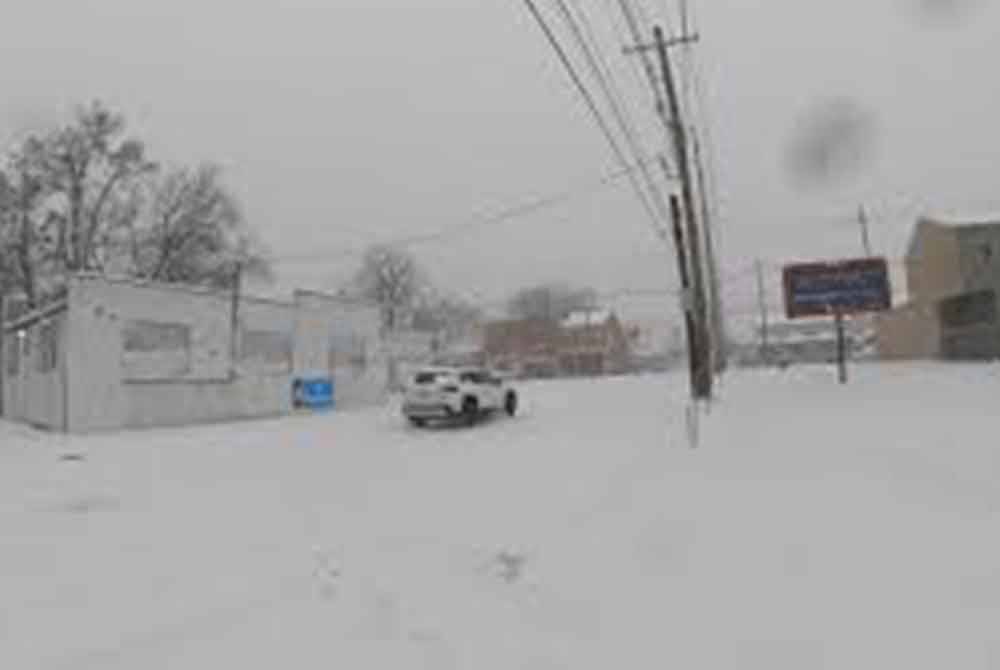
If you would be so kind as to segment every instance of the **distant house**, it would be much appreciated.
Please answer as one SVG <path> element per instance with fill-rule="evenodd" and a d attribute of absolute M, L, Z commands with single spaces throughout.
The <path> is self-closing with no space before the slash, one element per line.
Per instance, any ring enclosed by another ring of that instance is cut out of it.
<path fill-rule="evenodd" d="M 484 341 L 483 348 L 487 360 L 492 366 L 530 377 L 551 377 L 559 374 L 559 351 L 561 330 L 557 322 L 541 319 L 516 319 L 495 321 L 486 324 L 483 336 Z"/>
<path fill-rule="evenodd" d="M 629 339 L 616 315 L 612 312 L 601 310 L 573 312 L 561 323 L 561 339 L 559 349 L 559 361 L 562 372 L 569 375 L 592 375 L 619 374 L 629 371 L 631 366 L 631 348 Z"/>
<path fill-rule="evenodd" d="M 528 377 L 548 377 L 574 375 L 593 375 L 622 373 L 631 370 L 630 344 L 626 333 L 617 317 L 611 312 L 595 310 L 572 313 L 560 322 L 541 319 L 506 320 L 487 323 L 484 332 L 484 354 L 490 365 Z"/>
<path fill-rule="evenodd" d="M 879 316 L 877 343 L 880 357 L 890 359 L 925 358 L 970 359 L 1000 357 L 1000 325 L 997 318 L 997 294 L 1000 290 L 1000 222 L 953 224 L 922 218 L 915 228 L 906 254 L 905 263 L 909 301 L 890 312 Z"/>

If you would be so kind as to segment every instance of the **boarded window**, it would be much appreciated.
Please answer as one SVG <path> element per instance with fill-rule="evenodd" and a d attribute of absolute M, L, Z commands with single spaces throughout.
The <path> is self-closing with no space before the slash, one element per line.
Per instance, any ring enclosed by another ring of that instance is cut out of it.
<path fill-rule="evenodd" d="M 123 341 L 122 363 L 124 378 L 133 380 L 170 379 L 182 377 L 188 374 L 191 368 L 191 339 L 190 328 L 182 324 L 139 320 L 125 322 L 122 333 Z"/>
<path fill-rule="evenodd" d="M 38 342 L 38 351 L 36 355 L 36 368 L 39 373 L 45 374 L 50 373 L 56 370 L 58 363 L 58 350 L 59 328 L 58 322 L 46 322 L 41 325 L 39 329 Z"/>
<path fill-rule="evenodd" d="M 996 295 L 993 290 L 984 290 L 948 298 L 941 301 L 939 307 L 941 321 L 947 328 L 963 328 L 976 325 L 995 323 L 997 318 Z"/>
<path fill-rule="evenodd" d="M 289 334 L 277 331 L 251 330 L 246 330 L 242 332 L 241 351 L 241 367 L 249 372 L 254 372 L 266 374 L 287 374 L 291 372 L 292 366 L 292 339 Z"/>

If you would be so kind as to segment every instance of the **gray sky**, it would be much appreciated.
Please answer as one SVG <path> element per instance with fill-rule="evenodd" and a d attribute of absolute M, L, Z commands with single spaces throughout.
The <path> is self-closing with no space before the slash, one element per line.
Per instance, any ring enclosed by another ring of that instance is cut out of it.
<path fill-rule="evenodd" d="M 342 254 L 372 241 L 423 233 L 487 216 L 535 198 L 580 188 L 618 166 L 521 0 L 364 0 L 170 0 L 0 0 L 0 78 L 5 84 L 0 109 L 0 131 L 6 136 L 64 118 L 73 104 L 99 97 L 122 109 L 165 161 L 220 161 L 258 231 L 277 257 L 283 284 L 322 288 L 334 286 L 354 270 L 356 259 Z M 1000 160 L 1000 90 L 993 71 L 1000 60 L 1000 12 L 995 3 L 939 0 L 692 0 L 703 41 L 698 48 L 718 186 L 726 272 L 739 276 L 758 255 L 774 262 L 859 252 L 857 228 L 850 223 L 859 201 L 870 205 L 876 249 L 898 257 L 915 216 L 923 211 L 1000 213 L 996 175 Z M 672 251 L 657 241 L 625 182 L 528 217 L 444 242 L 412 247 L 438 282 L 494 299 L 530 281 L 562 279 L 603 288 L 673 286 Z M 847 180 L 804 191 L 795 186 L 786 169 L 789 145 L 804 116 L 827 100 L 850 99 L 873 124 L 867 162 Z M 659 149 L 647 91 L 641 88 L 620 49 L 611 0 L 578 0 L 592 18 L 651 149 Z M 754 302 L 745 276 L 726 287 L 732 308 L 744 312 Z M 655 16 L 674 0 L 643 0 Z"/>

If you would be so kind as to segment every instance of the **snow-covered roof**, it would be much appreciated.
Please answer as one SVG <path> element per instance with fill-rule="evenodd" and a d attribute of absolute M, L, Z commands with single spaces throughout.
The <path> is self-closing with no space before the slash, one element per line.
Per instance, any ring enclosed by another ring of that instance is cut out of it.
<path fill-rule="evenodd" d="M 602 325 L 606 324 L 612 317 L 612 312 L 605 310 L 581 310 L 569 314 L 562 323 L 563 327 L 570 328 L 575 328 L 587 326 Z"/>

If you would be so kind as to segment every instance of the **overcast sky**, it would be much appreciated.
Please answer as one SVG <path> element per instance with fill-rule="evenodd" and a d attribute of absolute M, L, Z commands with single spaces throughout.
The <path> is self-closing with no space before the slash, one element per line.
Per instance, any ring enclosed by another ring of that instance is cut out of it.
<path fill-rule="evenodd" d="M 0 130 L 6 137 L 64 119 L 74 104 L 98 97 L 121 109 L 165 161 L 218 161 L 243 202 L 249 219 L 273 252 L 284 285 L 333 288 L 357 267 L 351 252 L 372 241 L 419 234 L 486 217 L 527 201 L 568 191 L 579 193 L 567 203 L 511 222 L 411 248 L 439 283 L 493 299 L 529 282 L 562 279 L 606 290 L 673 286 L 672 251 L 657 240 L 625 181 L 590 193 L 592 183 L 618 165 L 521 0 L 355 0 L 31 0 L 0 0 L 0 82 Z M 923 212 L 1000 213 L 1000 89 L 995 72 L 1000 58 L 1000 12 L 995 3 L 954 0 L 692 0 L 702 41 L 697 48 L 719 197 L 719 222 L 731 307 L 745 312 L 754 302 L 746 270 L 757 256 L 774 262 L 858 253 L 861 245 L 852 218 L 861 201 L 871 208 L 875 248 L 894 257 L 901 254 L 914 217 Z M 789 149 L 813 112 L 836 100 L 848 100 L 864 121 L 862 161 L 839 180 L 802 187 L 787 170 Z M 620 49 L 624 39 L 613 0 L 578 0 L 595 25 L 651 152 L 661 149 L 648 97 Z M 648 13 L 659 18 L 672 0 L 643 0 Z"/>

